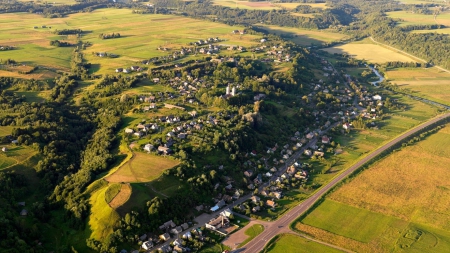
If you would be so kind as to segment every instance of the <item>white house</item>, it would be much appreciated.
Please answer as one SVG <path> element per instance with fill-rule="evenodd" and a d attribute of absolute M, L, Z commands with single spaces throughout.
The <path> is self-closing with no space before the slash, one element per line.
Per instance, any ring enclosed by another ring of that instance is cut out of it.
<path fill-rule="evenodd" d="M 151 144 L 147 144 L 144 146 L 144 150 L 148 152 L 151 152 L 154 148 L 155 147 Z"/>
<path fill-rule="evenodd" d="M 153 243 L 150 241 L 145 241 L 142 245 L 142 247 L 143 249 L 148 250 L 152 248 L 153 247 Z"/>
<path fill-rule="evenodd" d="M 379 100 L 377 101 L 382 100 L 382 97 L 380 95 L 376 95 L 371 98 L 374 100 Z"/>

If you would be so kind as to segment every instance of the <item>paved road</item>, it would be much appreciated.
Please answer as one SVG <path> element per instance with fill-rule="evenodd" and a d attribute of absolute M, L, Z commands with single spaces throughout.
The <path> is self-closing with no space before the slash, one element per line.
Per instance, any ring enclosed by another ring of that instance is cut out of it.
<path fill-rule="evenodd" d="M 238 251 L 240 252 L 245 253 L 253 253 L 260 252 L 265 246 L 268 241 L 278 234 L 289 231 L 289 224 L 306 211 L 328 191 L 360 167 L 384 151 L 397 144 L 407 137 L 444 118 L 450 117 L 450 112 L 433 119 L 414 128 L 399 136 L 362 159 L 342 173 L 337 176 L 330 182 L 315 193 L 303 202 L 289 211 L 279 219 L 275 221 L 262 233 Z"/>

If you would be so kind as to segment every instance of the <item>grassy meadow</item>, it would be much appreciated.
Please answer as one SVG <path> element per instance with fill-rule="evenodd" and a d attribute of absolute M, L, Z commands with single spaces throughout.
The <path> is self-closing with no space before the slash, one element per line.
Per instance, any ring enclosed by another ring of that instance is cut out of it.
<path fill-rule="evenodd" d="M 213 4 L 222 6 L 226 7 L 243 9 L 256 10 L 271 10 L 276 9 L 274 10 L 285 9 L 295 9 L 297 6 L 302 5 L 309 5 L 314 8 L 319 8 L 324 9 L 328 8 L 325 3 L 283 3 L 261 2 L 238 1 L 225 0 L 213 0 Z"/>
<path fill-rule="evenodd" d="M 425 69 L 419 68 L 415 69 L 403 68 L 398 69 L 393 69 L 385 72 L 387 79 L 403 88 L 405 88 L 413 92 L 414 95 L 432 100 L 443 104 L 450 105 L 450 86 L 448 85 L 450 82 L 450 74 L 439 70 L 435 68 L 429 68 Z"/>
<path fill-rule="evenodd" d="M 412 146 L 406 147 L 378 162 L 330 194 L 320 205 L 316 207 L 303 219 L 295 224 L 296 229 L 327 242 L 356 251 L 369 252 L 443 252 L 450 247 L 450 209 L 447 204 L 450 200 L 448 164 L 450 164 L 450 151 L 446 148 L 450 143 L 450 125 Z"/>
<path fill-rule="evenodd" d="M 31 148 L 26 146 L 6 145 L 1 145 L 1 147 L 6 147 L 8 151 L 4 152 L 0 151 L 0 170 L 1 170 L 12 167 L 12 166 L 26 162 L 26 160 L 30 158 L 37 153 L 36 151 Z"/>
<path fill-rule="evenodd" d="M 319 44 L 336 41 L 339 41 L 346 38 L 346 35 L 329 31 L 317 30 L 304 29 L 300 28 L 284 27 L 271 25 L 259 25 L 258 27 L 267 31 L 270 33 L 274 33 L 281 36 L 289 36 L 286 39 L 290 40 L 300 45 L 307 46 L 314 44 Z"/>
<path fill-rule="evenodd" d="M 107 181 L 112 182 L 149 182 L 157 178 L 161 175 L 164 170 L 171 168 L 179 164 L 179 162 L 171 159 L 160 156 L 149 154 L 141 153 L 137 152 L 139 153 L 134 153 L 132 158 L 111 175 L 106 178 Z"/>
<path fill-rule="evenodd" d="M 276 237 L 273 242 L 272 242 L 261 252 L 266 253 L 282 253 L 293 252 L 312 253 L 323 252 L 332 253 L 343 252 L 336 249 L 327 246 L 304 238 L 296 235 L 290 234 L 281 234 Z"/>
<path fill-rule="evenodd" d="M 256 224 L 246 229 L 246 231 L 244 232 L 248 237 L 238 246 L 239 248 L 243 246 L 252 240 L 257 236 L 263 232 L 264 230 L 264 226 L 260 224 Z"/>
<path fill-rule="evenodd" d="M 395 11 L 391 12 L 387 12 L 386 15 L 391 18 L 398 19 L 398 25 L 401 26 L 410 25 L 439 24 L 447 26 L 450 25 L 450 12 L 446 11 L 442 12 L 436 16 L 436 20 L 434 19 L 434 15 L 427 15 L 418 13 L 414 13 L 410 11 Z M 436 30 L 428 30 L 428 32 L 432 32 L 437 31 L 439 32 L 440 28 Z"/>
<path fill-rule="evenodd" d="M 92 43 L 93 45 L 85 50 L 86 60 L 92 64 L 94 72 L 100 74 L 113 73 L 116 68 L 133 66 L 139 61 L 157 56 L 166 56 L 175 50 L 188 45 L 188 43 L 211 37 L 218 37 L 224 40 L 219 44 L 250 46 L 257 44 L 257 35 L 233 35 L 230 31 L 245 29 L 241 26 L 229 26 L 224 24 L 178 16 L 157 14 L 142 15 L 134 14 L 128 9 L 114 9 L 99 9 L 89 13 L 77 13 L 64 18 L 58 18 L 48 19 L 36 14 L 22 13 L 10 13 L 2 14 L 0 18 L 0 45 L 17 46 L 17 50 L 1 51 L 1 58 L 10 58 L 22 63 L 43 66 L 53 71 L 60 70 L 66 71 L 70 68 L 71 47 L 54 47 L 49 45 L 50 41 L 56 39 L 76 43 L 75 36 L 61 36 L 53 34 L 54 29 L 81 29 L 86 32 L 81 39 Z M 121 33 L 121 38 L 103 40 L 98 37 L 100 33 L 108 34 L 113 33 Z M 94 52 L 104 52 L 116 54 L 119 58 L 101 58 L 93 55 Z M 170 51 L 157 51 L 158 46 L 168 47 Z M 42 24 L 52 28 L 41 28 Z M 19 75 L 14 72 L 8 72 L 12 75 Z M 232 52 L 223 51 L 228 54 Z M 35 30 L 34 26 L 39 26 Z"/>
<path fill-rule="evenodd" d="M 363 59 L 371 63 L 384 63 L 390 61 L 394 61 L 411 62 L 415 60 L 405 55 L 393 51 L 378 45 L 374 44 L 367 40 L 363 43 L 359 42 L 353 43 L 343 44 L 328 48 L 324 49 L 323 50 L 329 53 L 334 54 L 334 53 L 341 54 L 345 54 L 350 55 L 358 59 Z"/>

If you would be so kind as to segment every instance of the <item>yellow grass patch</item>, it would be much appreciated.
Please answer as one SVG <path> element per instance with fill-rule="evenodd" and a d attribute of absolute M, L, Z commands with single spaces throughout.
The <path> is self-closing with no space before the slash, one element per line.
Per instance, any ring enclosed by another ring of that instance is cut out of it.
<path fill-rule="evenodd" d="M 354 57 L 360 59 L 364 59 L 370 62 L 375 63 L 382 63 L 390 61 L 396 61 L 409 62 L 416 61 L 406 56 L 401 54 L 390 50 L 381 46 L 373 44 L 369 44 L 349 43 L 350 44 L 345 44 L 329 48 L 323 49 L 323 50 L 333 54 L 334 53 L 342 54 L 346 54 Z"/>
<path fill-rule="evenodd" d="M 171 168 L 179 164 L 179 162 L 171 159 L 155 155 L 142 153 L 135 153 L 131 159 L 126 163 L 122 165 L 119 169 L 105 179 L 110 182 L 149 182 L 159 177 L 164 170 Z"/>
<path fill-rule="evenodd" d="M 131 195 L 132 191 L 130 184 L 122 184 L 122 186 L 119 193 L 117 194 L 109 204 L 112 208 L 116 209 L 121 206 L 128 201 Z"/>
<path fill-rule="evenodd" d="M 119 214 L 113 209 L 105 202 L 105 192 L 109 187 L 103 187 L 92 194 L 89 200 L 91 207 L 91 211 L 88 224 L 90 229 L 92 233 L 90 237 L 99 240 L 106 238 L 113 232 L 114 227 L 116 223 L 120 218 Z"/>
<path fill-rule="evenodd" d="M 446 230 L 450 230 L 450 208 L 448 204 L 450 200 L 450 175 L 449 171 L 450 157 L 450 150 L 446 147 L 450 146 L 450 126 L 445 129 L 433 135 L 413 146 L 405 148 L 399 152 L 393 154 L 360 174 L 349 183 L 342 186 L 330 196 L 330 199 L 354 206 L 395 217 L 408 221 L 430 225 L 437 228 Z"/>

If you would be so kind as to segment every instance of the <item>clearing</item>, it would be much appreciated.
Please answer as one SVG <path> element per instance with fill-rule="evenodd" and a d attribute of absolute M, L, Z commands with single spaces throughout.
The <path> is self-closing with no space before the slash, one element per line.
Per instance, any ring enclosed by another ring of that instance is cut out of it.
<path fill-rule="evenodd" d="M 131 184 L 121 184 L 121 187 L 119 191 L 109 203 L 110 206 L 115 209 L 119 208 L 121 206 L 127 202 L 132 194 L 132 187 L 129 185 Z"/>
<path fill-rule="evenodd" d="M 128 162 L 124 164 L 112 174 L 105 179 L 109 182 L 149 182 L 157 178 L 161 175 L 164 170 L 169 169 L 179 164 L 179 162 L 171 159 L 160 156 L 150 154 L 140 153 L 138 152 L 133 154 L 133 156 Z"/>
<path fill-rule="evenodd" d="M 0 151 L 0 170 L 8 168 L 14 165 L 23 163 L 29 159 L 31 157 L 37 153 L 36 151 L 35 151 L 31 148 L 26 146 L 6 145 L 1 145 L 2 149 L 4 147 L 8 150 L 5 152 Z"/>

